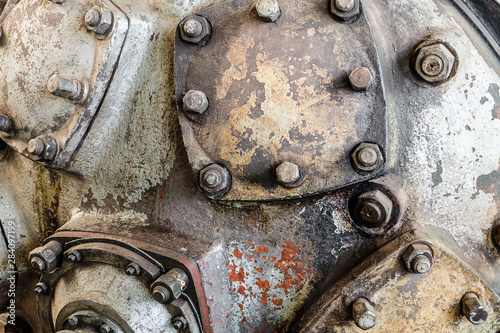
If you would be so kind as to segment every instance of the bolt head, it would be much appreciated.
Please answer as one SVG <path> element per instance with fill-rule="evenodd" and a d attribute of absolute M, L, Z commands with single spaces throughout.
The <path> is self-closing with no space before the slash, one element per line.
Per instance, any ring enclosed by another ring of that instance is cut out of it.
<path fill-rule="evenodd" d="M 358 67 L 353 70 L 349 76 L 349 80 L 353 89 L 356 91 L 364 91 L 368 89 L 371 85 L 373 80 L 372 75 L 369 69 L 365 67 Z"/>
<path fill-rule="evenodd" d="M 360 224 L 369 228 L 377 228 L 385 226 L 389 221 L 391 217 L 393 206 L 392 200 L 384 193 L 379 190 L 376 190 L 364 193 L 359 196 L 356 201 L 355 212 L 354 216 L 355 222 Z"/>
<path fill-rule="evenodd" d="M 197 15 L 192 15 L 185 18 L 180 22 L 179 26 L 179 30 L 181 38 L 185 41 L 191 43 L 201 45 L 205 45 L 210 39 L 212 30 L 210 22 L 204 17 Z"/>
<path fill-rule="evenodd" d="M 335 5 L 337 9 L 343 12 L 348 12 L 352 10 L 354 8 L 355 2 L 354 0 L 335 0 Z"/>
<path fill-rule="evenodd" d="M 68 250 L 67 256 L 66 256 L 69 261 L 74 262 L 79 262 L 81 259 L 81 253 L 78 251 L 74 250 L 70 250 L 69 252 Z"/>
<path fill-rule="evenodd" d="M 48 289 L 47 285 L 45 283 L 41 282 L 40 282 L 36 284 L 35 289 L 35 293 L 38 295 L 44 294 Z"/>
<path fill-rule="evenodd" d="M 352 306 L 352 315 L 355 322 L 358 327 L 364 330 L 366 330 L 374 327 L 376 323 L 377 316 L 374 307 L 370 304 L 368 300 L 364 298 L 359 298 L 355 300 Z"/>
<path fill-rule="evenodd" d="M 100 330 L 99 328 L 100 333 L 108 333 L 112 332 L 112 330 L 110 326 L 106 324 L 103 324 L 100 328 Z"/>
<path fill-rule="evenodd" d="M 203 114 L 207 110 L 209 106 L 209 102 L 206 96 L 203 92 L 196 90 L 191 90 L 187 92 L 183 99 L 184 110 L 188 112 L 194 112 L 199 114 Z"/>
<path fill-rule="evenodd" d="M 184 316 L 180 316 L 173 319 L 173 327 L 177 330 L 179 330 L 187 328 L 187 321 Z"/>
<path fill-rule="evenodd" d="M 67 321 L 70 325 L 74 327 L 77 326 L 79 322 L 79 318 L 77 316 L 73 315 L 70 315 L 72 316 L 68 317 Z"/>
<path fill-rule="evenodd" d="M 126 274 L 132 276 L 136 276 L 140 274 L 140 266 L 136 263 L 133 262 L 128 265 L 127 264 L 126 270 Z"/>
<path fill-rule="evenodd" d="M 256 4 L 256 10 L 258 15 L 261 19 L 262 20 L 266 22 L 274 22 L 279 17 L 281 13 L 277 0 L 258 0 Z"/>
<path fill-rule="evenodd" d="M 61 78 L 57 75 L 52 75 L 49 79 L 47 83 L 47 88 L 50 93 L 54 95 L 72 100 L 77 99 L 81 97 L 82 90 L 82 86 L 80 82 L 76 80 L 72 80 L 63 78 Z"/>
<path fill-rule="evenodd" d="M 113 24 L 113 20 L 114 18 L 113 13 L 109 10 L 105 8 L 94 6 L 85 14 L 85 21 L 87 29 L 99 35 L 104 35 L 110 31 Z"/>
<path fill-rule="evenodd" d="M 221 196 L 225 194 L 230 189 L 231 185 L 231 176 L 228 170 L 222 166 L 216 164 L 212 164 L 201 170 L 200 175 L 200 185 L 201 189 L 209 195 L 214 196 Z"/>
<path fill-rule="evenodd" d="M 405 264 L 407 270 L 414 273 L 423 274 L 429 271 L 432 265 L 433 257 L 432 251 L 430 247 L 423 243 L 413 243 L 406 249 L 402 256 L 403 261 Z"/>
<path fill-rule="evenodd" d="M 450 78 L 451 73 L 456 60 L 454 55 L 447 46 L 441 43 L 438 43 L 422 47 L 418 51 L 418 53 L 415 62 L 415 70 L 423 80 L 432 83 L 444 81 Z"/>
<path fill-rule="evenodd" d="M 475 325 L 478 325 L 483 323 L 487 320 L 488 316 L 488 312 L 486 308 L 482 304 L 477 294 L 471 292 L 467 292 L 463 297 L 461 302 L 462 304 L 462 311 L 469 321 Z"/>
<path fill-rule="evenodd" d="M 196 37 L 200 36 L 203 30 L 203 26 L 200 21 L 194 18 L 191 18 L 184 22 L 183 26 L 183 30 L 186 35 L 193 38 Z"/>
<path fill-rule="evenodd" d="M 363 173 L 372 172 L 376 171 L 384 162 L 383 156 L 380 149 L 378 145 L 373 143 L 361 143 L 355 147 L 351 154 L 351 160 L 353 168 L 359 173 Z"/>
<path fill-rule="evenodd" d="M 48 272 L 52 272 L 59 265 L 62 255 L 62 246 L 59 242 L 55 241 L 51 241 L 45 245 L 41 247 L 36 248 L 30 252 L 29 256 L 29 260 L 33 269 L 39 273 Z"/>
<path fill-rule="evenodd" d="M 278 166 L 276 170 L 277 180 L 283 185 L 288 187 L 292 186 L 299 181 L 301 176 L 299 167 L 295 164 L 287 161 L 285 161 Z"/>
<path fill-rule="evenodd" d="M 4 115 L 0 115 L 0 131 L 7 133 L 12 131 L 13 128 L 12 123 L 9 117 Z"/>
<path fill-rule="evenodd" d="M 32 269 L 38 272 L 43 272 L 45 269 L 45 263 L 41 258 L 37 257 L 33 257 L 31 260 L 31 265 Z"/>
<path fill-rule="evenodd" d="M 30 140 L 28 143 L 28 152 L 32 155 L 37 156 L 41 156 L 45 150 L 45 144 L 43 140 L 39 138 L 37 138 Z"/>

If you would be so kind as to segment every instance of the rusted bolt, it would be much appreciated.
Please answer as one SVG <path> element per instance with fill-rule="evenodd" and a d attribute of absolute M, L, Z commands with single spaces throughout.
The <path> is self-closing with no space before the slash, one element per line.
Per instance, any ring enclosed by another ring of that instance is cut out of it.
<path fill-rule="evenodd" d="M 204 17 L 197 15 L 192 15 L 185 18 L 180 22 L 179 26 L 179 30 L 181 38 L 185 41 L 191 43 L 200 45 L 204 45 L 210 40 L 212 29 L 210 22 Z"/>
<path fill-rule="evenodd" d="M 184 316 L 179 316 L 173 319 L 173 327 L 177 330 L 179 330 L 187 328 L 187 321 Z"/>
<path fill-rule="evenodd" d="M 0 131 L 7 133 L 12 131 L 13 127 L 10 118 L 4 115 L 0 115 Z"/>
<path fill-rule="evenodd" d="M 277 1 L 275 0 L 258 0 L 256 4 L 256 8 L 258 15 L 261 19 L 262 20 L 266 22 L 273 22 L 280 16 L 281 12 Z"/>
<path fill-rule="evenodd" d="M 357 198 L 355 207 L 354 216 L 355 222 L 369 228 L 376 228 L 384 226 L 389 222 L 392 212 L 393 204 L 390 198 L 386 194 L 379 190 L 376 190 L 368 192 L 362 194 Z"/>
<path fill-rule="evenodd" d="M 134 276 L 139 275 L 141 270 L 139 265 L 137 263 L 133 262 L 129 264 L 128 264 L 126 268 L 126 271 L 127 275 Z"/>
<path fill-rule="evenodd" d="M 94 6 L 86 13 L 84 19 L 88 30 L 100 35 L 106 34 L 110 29 L 113 23 L 113 13 L 109 10 L 105 8 Z"/>
<path fill-rule="evenodd" d="M 191 90 L 186 93 L 183 99 L 184 110 L 188 112 L 194 112 L 199 114 L 203 114 L 207 110 L 209 106 L 209 102 L 206 96 L 202 91 L 195 90 Z"/>
<path fill-rule="evenodd" d="M 79 321 L 79 320 L 78 316 L 74 315 L 72 315 L 67 318 L 67 320 L 68 324 L 72 326 L 72 327 L 76 327 L 78 325 Z"/>
<path fill-rule="evenodd" d="M 414 243 L 409 246 L 405 251 L 402 256 L 403 261 L 408 271 L 420 274 L 423 274 L 429 271 L 432 265 L 433 260 L 433 256 L 431 248 L 427 245 L 422 243 Z"/>
<path fill-rule="evenodd" d="M 37 295 L 45 294 L 48 289 L 47 285 L 43 282 L 38 282 L 40 283 L 37 283 L 34 290 Z"/>
<path fill-rule="evenodd" d="M 348 12 L 352 10 L 354 8 L 355 2 L 354 0 L 335 0 L 335 5 L 337 9 L 343 12 Z"/>
<path fill-rule="evenodd" d="M 376 323 L 377 316 L 374 308 L 366 298 L 361 297 L 355 300 L 352 305 L 352 316 L 357 326 L 365 331 L 374 327 Z"/>
<path fill-rule="evenodd" d="M 151 287 L 154 299 L 160 303 L 165 304 L 169 304 L 180 296 L 182 292 L 186 289 L 189 282 L 189 279 L 186 273 L 180 269 L 174 268 L 161 276 L 156 280 L 152 283 Z"/>
<path fill-rule="evenodd" d="M 298 181 L 299 181 L 301 175 L 300 172 L 299 168 L 296 164 L 286 161 L 282 163 L 276 168 L 276 173 L 278 181 L 283 185 L 288 187 L 292 186 Z"/>
<path fill-rule="evenodd" d="M 162 304 L 164 304 L 168 303 L 171 298 L 170 292 L 169 291 L 166 287 L 162 286 L 156 286 L 153 290 L 153 296 L 156 301 Z"/>
<path fill-rule="evenodd" d="M 81 261 L 81 253 L 79 251 L 75 250 L 70 250 L 67 254 L 67 259 L 72 262 L 77 262 Z"/>
<path fill-rule="evenodd" d="M 99 328 L 99 332 L 102 333 L 108 333 L 112 332 L 112 330 L 110 326 L 106 324 L 104 324 Z"/>
<path fill-rule="evenodd" d="M 57 75 L 52 75 L 49 79 L 47 83 L 47 88 L 50 93 L 56 96 L 63 97 L 71 100 L 75 100 L 81 98 L 82 88 L 82 84 L 76 80 L 72 80 L 61 78 Z"/>
<path fill-rule="evenodd" d="M 487 319 L 488 315 L 488 311 L 482 304 L 477 294 L 472 292 L 467 292 L 463 297 L 461 301 L 462 305 L 462 311 L 469 321 L 475 325 L 483 324 Z"/>
<path fill-rule="evenodd" d="M 353 70 L 349 76 L 349 80 L 353 89 L 356 91 L 362 91 L 366 90 L 371 86 L 372 82 L 372 75 L 369 69 L 365 67 L 358 67 Z"/>
<path fill-rule="evenodd" d="M 62 246 L 59 242 L 55 241 L 51 241 L 45 245 L 41 247 L 36 248 L 30 252 L 29 256 L 29 260 L 32 268 L 36 271 L 40 273 L 47 272 L 51 272 L 59 266 L 61 258 L 62 252 Z"/>
<path fill-rule="evenodd" d="M 363 173 L 368 172 L 372 172 L 376 170 L 383 164 L 384 160 L 380 149 L 378 145 L 373 143 L 362 143 L 356 146 L 351 154 L 351 161 L 354 169 L 358 172 Z"/>
<path fill-rule="evenodd" d="M 196 19 L 192 18 L 187 20 L 186 20 L 183 25 L 183 30 L 186 35 L 190 37 L 196 37 L 200 36 L 203 30 L 203 27 L 200 21 Z"/>
<path fill-rule="evenodd" d="M 28 152 L 32 155 L 37 156 L 41 156 L 45 150 L 45 145 L 44 141 L 40 138 L 36 138 L 31 140 L 28 142 Z"/>
<path fill-rule="evenodd" d="M 415 63 L 415 70 L 423 80 L 433 83 L 447 80 L 450 77 L 452 69 L 456 60 L 454 54 L 442 43 L 437 43 L 431 45 L 425 46 L 419 49 Z"/>
<path fill-rule="evenodd" d="M 222 166 L 216 164 L 212 164 L 201 170 L 200 175 L 200 186 L 203 190 L 209 194 L 219 196 L 224 194 L 230 189 L 231 185 L 231 176 L 228 170 Z"/>

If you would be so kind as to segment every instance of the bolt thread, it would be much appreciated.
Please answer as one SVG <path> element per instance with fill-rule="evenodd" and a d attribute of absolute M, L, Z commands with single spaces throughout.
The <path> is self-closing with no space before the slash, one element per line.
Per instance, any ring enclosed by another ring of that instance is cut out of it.
<path fill-rule="evenodd" d="M 170 300 L 171 296 L 170 292 L 169 291 L 166 287 L 162 286 L 156 286 L 153 290 L 153 296 L 155 300 L 162 304 L 166 303 Z"/>
<path fill-rule="evenodd" d="M 38 156 L 42 155 L 45 149 L 45 144 L 42 140 L 37 138 L 38 139 L 33 139 L 29 141 L 28 146 L 28 152 L 33 155 Z"/>
<path fill-rule="evenodd" d="M 85 21 L 88 26 L 92 27 L 96 27 L 98 24 L 100 20 L 100 14 L 97 10 L 93 8 L 88 11 L 85 16 Z"/>

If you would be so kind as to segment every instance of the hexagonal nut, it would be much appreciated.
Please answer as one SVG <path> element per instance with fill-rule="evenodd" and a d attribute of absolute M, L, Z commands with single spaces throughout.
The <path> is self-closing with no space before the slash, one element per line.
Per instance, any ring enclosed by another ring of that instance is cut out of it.
<path fill-rule="evenodd" d="M 195 90 L 189 90 L 183 98 L 183 103 L 184 111 L 189 112 L 194 112 L 199 114 L 203 114 L 209 107 L 209 103 L 208 99 L 205 94 L 201 91 Z"/>
<path fill-rule="evenodd" d="M 351 154 L 351 162 L 354 169 L 359 173 L 365 173 L 372 172 L 376 170 L 384 163 L 384 159 L 380 148 L 377 144 L 364 142 L 356 146 L 353 150 Z"/>
<path fill-rule="evenodd" d="M 362 329 L 365 330 L 369 329 L 375 326 L 377 317 L 374 307 L 370 303 L 366 298 L 358 298 L 353 302 L 352 307 L 352 316 L 357 326 Z"/>
<path fill-rule="evenodd" d="M 217 164 L 213 164 L 206 167 L 200 171 L 200 176 L 199 181 L 200 187 L 205 193 L 209 195 L 218 197 L 223 195 L 229 191 L 232 182 L 231 175 L 228 170 L 224 167 Z"/>
<path fill-rule="evenodd" d="M 478 295 L 472 292 L 467 292 L 463 297 L 461 301 L 462 311 L 469 321 L 475 325 L 478 325 L 483 323 L 487 320 L 488 316 L 488 312 L 481 302 Z"/>
<path fill-rule="evenodd" d="M 54 159 L 57 156 L 58 152 L 58 148 L 59 148 L 57 140 L 53 136 L 49 135 L 43 137 L 43 141 L 45 142 L 45 151 L 43 152 L 42 159 L 45 160 L 50 161 Z"/>
<path fill-rule="evenodd" d="M 342 11 L 344 10 L 339 9 L 339 7 L 345 7 L 343 6 L 337 6 L 336 1 L 337 0 L 330 0 L 330 9 L 331 13 L 334 17 L 335 18 L 340 21 L 348 21 L 352 19 L 354 19 L 353 20 L 359 16 L 360 12 L 360 4 L 359 0 L 354 0 L 354 4 L 351 10 L 347 11 Z"/>
<path fill-rule="evenodd" d="M 300 181 L 301 177 L 300 169 L 296 164 L 286 161 L 279 165 L 276 169 L 276 173 L 277 179 L 283 186 L 290 187 L 294 187 Z"/>
<path fill-rule="evenodd" d="M 55 241 L 51 241 L 42 247 L 38 247 L 31 251 L 29 255 L 29 261 L 34 270 L 40 273 L 47 272 L 51 272 L 56 269 L 59 265 L 61 261 L 63 251 L 62 246 L 59 242 Z"/>
<path fill-rule="evenodd" d="M 111 28 L 113 24 L 113 20 L 114 18 L 113 13 L 109 10 L 105 8 L 94 6 L 87 13 L 85 17 L 86 26 L 89 31 L 92 31 L 97 34 L 102 35 L 106 34 Z"/>
<path fill-rule="evenodd" d="M 151 286 L 151 290 L 154 291 L 156 287 L 165 287 L 168 291 L 169 299 L 168 299 L 161 303 L 169 304 L 180 296 L 182 292 L 186 289 L 189 282 L 189 278 L 185 272 L 177 268 L 173 268 L 153 282 Z"/>
<path fill-rule="evenodd" d="M 258 15 L 260 19 L 266 22 L 273 22 L 277 20 L 281 13 L 277 0 L 258 0 L 255 7 Z"/>
<path fill-rule="evenodd" d="M 402 259 L 404 263 L 406 268 L 409 272 L 416 273 L 422 273 L 415 270 L 414 266 L 418 263 L 413 260 L 420 256 L 425 256 L 429 261 L 429 269 L 432 264 L 433 260 L 433 256 L 432 249 L 427 245 L 423 243 L 413 243 L 406 249 L 402 256 Z"/>
<path fill-rule="evenodd" d="M 199 45 L 205 45 L 210 39 L 212 31 L 212 27 L 210 22 L 204 17 L 197 15 L 190 15 L 182 20 L 179 25 L 179 32 L 182 39 L 187 42 Z M 189 20 L 193 20 L 194 19 L 201 23 L 202 29 L 201 33 L 195 37 L 191 37 L 185 32 L 184 28 L 184 24 Z"/>
<path fill-rule="evenodd" d="M 379 190 L 374 190 L 361 194 L 357 199 L 355 209 L 355 222 L 368 227 L 371 228 L 383 227 L 388 223 L 392 215 L 393 203 L 391 199 L 383 192 Z"/>
<path fill-rule="evenodd" d="M 415 63 L 415 69 L 419 76 L 424 80 L 431 83 L 440 82 L 449 79 L 456 59 L 454 55 L 447 46 L 442 43 L 436 43 L 419 48 Z"/>

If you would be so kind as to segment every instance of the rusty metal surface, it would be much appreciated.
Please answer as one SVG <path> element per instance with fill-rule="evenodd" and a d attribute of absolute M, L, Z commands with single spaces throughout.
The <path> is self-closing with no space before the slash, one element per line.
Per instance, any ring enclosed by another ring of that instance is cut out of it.
<path fill-rule="evenodd" d="M 178 33 L 175 46 L 175 67 L 176 91 L 184 140 L 195 176 L 207 165 L 218 163 L 226 167 L 232 175 L 232 188 L 222 196 L 222 200 L 270 200 L 304 196 L 327 191 L 371 178 L 380 173 L 381 167 L 374 173 L 357 173 L 350 164 L 349 154 L 358 143 L 365 141 L 377 143 L 385 152 L 386 140 L 385 104 L 377 55 L 369 25 L 364 16 L 350 24 L 342 24 L 332 18 L 324 0 L 280 2 L 281 16 L 275 23 L 268 24 L 259 19 L 252 1 L 236 0 L 197 13 L 211 21 L 213 32 L 211 39 L 205 46 L 200 47 L 184 42 Z M 287 188 L 278 183 L 275 170 L 284 160 L 299 165 L 303 183 L 295 188 Z M 203 91 L 211 102 L 208 110 L 201 115 L 183 111 L 182 98 L 191 89 Z M 365 92 L 355 92 L 349 84 L 348 75 L 357 67 L 367 67 L 374 78 L 372 86 Z"/>
<path fill-rule="evenodd" d="M 25 0 L 11 6 L 9 11 L 2 12 L 3 32 L 0 66 L 5 69 L 2 74 L 5 85 L 0 94 L 2 114 L 8 116 L 13 124 L 13 132 L 0 134 L 3 140 L 20 153 L 35 160 L 40 159 L 28 153 L 27 145 L 30 140 L 43 135 L 53 135 L 58 143 L 57 153 L 54 160 L 39 161 L 44 165 L 57 168 L 66 168 L 77 150 L 99 108 L 113 74 L 128 28 L 128 19 L 111 1 L 86 1 L 72 2 L 70 7 L 43 0 Z M 96 4 L 107 7 L 114 11 L 113 32 L 106 38 L 97 39 L 83 24 L 86 11 Z M 55 74 L 68 79 L 79 80 L 86 91 L 84 100 L 74 101 L 52 95 L 47 88 L 47 81 Z"/>

